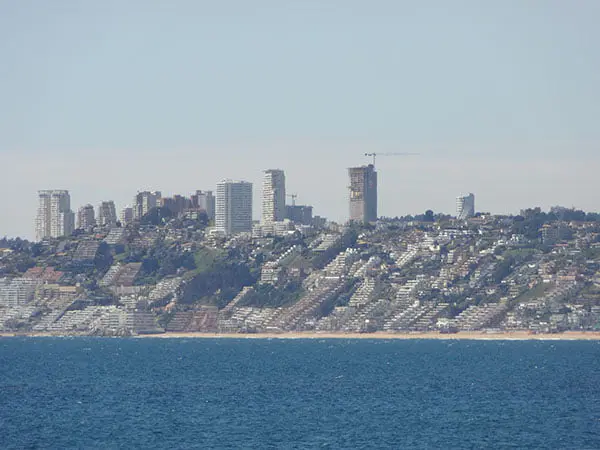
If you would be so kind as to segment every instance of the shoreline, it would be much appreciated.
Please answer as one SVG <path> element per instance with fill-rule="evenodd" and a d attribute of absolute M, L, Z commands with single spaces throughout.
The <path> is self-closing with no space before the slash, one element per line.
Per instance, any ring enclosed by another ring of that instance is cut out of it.
<path fill-rule="evenodd" d="M 370 339 L 397 340 L 521 340 L 552 340 L 556 341 L 591 340 L 600 340 L 600 332 L 590 331 L 571 331 L 559 333 L 532 333 L 525 331 L 495 332 L 475 331 L 473 332 L 444 333 L 434 332 L 396 333 L 384 332 L 362 333 L 322 332 L 293 332 L 271 333 L 220 333 L 198 332 L 172 332 L 152 334 L 142 334 L 130 336 L 105 336 L 112 337 L 142 339 L 152 338 L 157 339 L 282 339 Z M 44 332 L 23 333 L 13 332 L 0 332 L 0 338 L 7 337 L 104 337 L 81 334 L 63 334 Z"/>

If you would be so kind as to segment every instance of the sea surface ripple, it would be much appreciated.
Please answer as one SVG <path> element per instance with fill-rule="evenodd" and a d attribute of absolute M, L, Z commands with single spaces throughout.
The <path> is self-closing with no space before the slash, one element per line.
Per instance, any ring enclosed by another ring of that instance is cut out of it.
<path fill-rule="evenodd" d="M 300 339 L 296 340 L 236 339 L 0 338 L 0 449 L 187 449 L 288 448 L 363 449 L 442 448 L 447 449 L 524 448 L 600 449 L 600 343 L 579 341 L 504 341 Z"/>

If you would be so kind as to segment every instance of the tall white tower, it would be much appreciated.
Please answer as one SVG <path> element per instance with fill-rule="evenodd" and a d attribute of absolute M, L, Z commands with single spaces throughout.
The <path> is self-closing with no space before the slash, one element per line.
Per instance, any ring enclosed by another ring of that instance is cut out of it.
<path fill-rule="evenodd" d="M 462 195 L 458 196 L 456 201 L 457 215 L 458 220 L 465 220 L 475 215 L 475 197 L 473 193 L 469 193 L 468 195 Z"/>
<path fill-rule="evenodd" d="M 241 181 L 223 180 L 217 184 L 215 224 L 217 230 L 226 235 L 230 235 L 243 232 L 250 232 L 252 229 L 252 183 Z"/>
<path fill-rule="evenodd" d="M 74 231 L 75 221 L 74 213 L 70 208 L 70 196 L 68 190 L 42 190 L 38 192 L 38 206 L 36 220 L 36 239 L 39 241 L 46 237 L 53 237 L 68 236 Z"/>
<path fill-rule="evenodd" d="M 285 220 L 286 214 L 286 204 L 285 175 L 283 170 L 277 169 L 270 169 L 264 171 L 262 198 L 262 223 L 271 223 Z"/>

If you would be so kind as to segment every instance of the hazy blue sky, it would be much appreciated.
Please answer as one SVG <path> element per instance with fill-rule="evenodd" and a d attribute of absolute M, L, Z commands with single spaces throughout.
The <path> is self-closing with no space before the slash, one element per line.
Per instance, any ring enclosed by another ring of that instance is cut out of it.
<path fill-rule="evenodd" d="M 347 219 L 347 166 L 369 162 L 362 153 L 376 151 L 421 152 L 421 156 L 379 158 L 380 215 L 394 216 L 426 210 L 454 212 L 456 194 L 473 191 L 478 211 L 517 212 L 522 207 L 560 204 L 598 211 L 600 145 L 600 2 L 551 0 L 454 1 L 346 0 L 260 1 L 140 0 L 66 1 L 0 0 L 0 181 L 7 204 L 0 218 L 0 235 L 32 237 L 37 189 L 70 189 L 73 209 L 113 198 L 120 210 L 141 188 L 188 194 L 197 189 L 213 189 L 221 178 L 239 178 L 254 182 L 255 202 L 259 202 L 261 169 L 281 168 L 286 171 L 288 191 L 298 194 L 298 202 L 313 204 L 316 213 L 340 220 Z"/>

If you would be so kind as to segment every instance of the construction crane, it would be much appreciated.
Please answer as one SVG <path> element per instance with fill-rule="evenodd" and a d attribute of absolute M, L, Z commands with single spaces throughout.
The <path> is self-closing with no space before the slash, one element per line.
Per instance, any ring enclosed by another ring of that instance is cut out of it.
<path fill-rule="evenodd" d="M 372 152 L 374 153 L 365 153 L 364 156 L 371 156 L 373 159 L 373 166 L 375 166 L 376 158 L 376 156 L 403 156 L 418 155 L 418 153 L 395 152 L 378 153 Z"/>
<path fill-rule="evenodd" d="M 293 198 L 292 199 L 292 206 L 295 206 L 295 202 L 297 197 L 297 194 L 288 194 L 285 196 Z"/>

